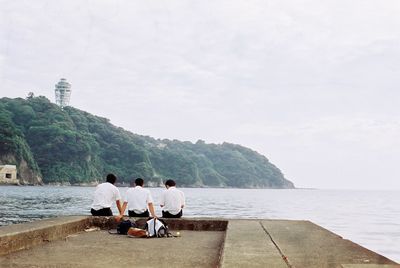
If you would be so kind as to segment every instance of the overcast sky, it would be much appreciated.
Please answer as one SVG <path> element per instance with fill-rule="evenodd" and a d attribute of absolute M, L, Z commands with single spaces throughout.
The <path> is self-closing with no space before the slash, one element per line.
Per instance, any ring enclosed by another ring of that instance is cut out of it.
<path fill-rule="evenodd" d="M 286 177 L 298 187 L 352 189 L 400 189 L 400 1 L 347 0 L 321 1 L 314 0 L 210 1 L 18 1 L 0 0 L 0 97 L 26 97 L 29 91 L 45 96 L 54 101 L 54 86 L 62 76 L 72 84 L 71 106 L 108 118 L 112 123 L 135 133 L 161 138 L 195 141 L 201 139 L 209 143 L 231 142 L 247 146 L 263 154 L 282 170 Z"/>

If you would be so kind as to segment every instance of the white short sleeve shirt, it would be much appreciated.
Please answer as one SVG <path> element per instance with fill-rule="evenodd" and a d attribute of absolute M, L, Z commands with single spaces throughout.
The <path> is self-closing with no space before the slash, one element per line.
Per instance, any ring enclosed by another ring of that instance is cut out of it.
<path fill-rule="evenodd" d="M 163 210 L 175 215 L 179 213 L 181 209 L 185 206 L 185 197 L 183 192 L 179 190 L 174 187 L 170 187 L 162 193 L 160 203 L 163 207 Z"/>
<path fill-rule="evenodd" d="M 118 200 L 121 200 L 121 196 L 118 188 L 112 184 L 108 182 L 104 182 L 106 183 L 102 183 L 97 186 L 94 195 L 94 200 L 91 207 L 95 210 L 97 210 L 105 208 L 111 208 L 112 204 Z"/>
<path fill-rule="evenodd" d="M 144 188 L 140 186 L 136 186 L 133 188 L 129 188 L 127 191 L 126 195 L 126 199 L 125 199 L 128 204 L 128 210 L 133 211 L 138 214 L 145 212 L 147 209 L 148 203 L 153 203 L 153 199 L 149 190 Z"/>

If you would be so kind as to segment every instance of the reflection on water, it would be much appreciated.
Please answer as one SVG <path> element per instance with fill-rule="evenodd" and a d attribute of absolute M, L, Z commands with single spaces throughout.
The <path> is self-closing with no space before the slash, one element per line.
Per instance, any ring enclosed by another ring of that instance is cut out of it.
<path fill-rule="evenodd" d="M 201 189 L 189 188 L 184 190 L 187 200 L 187 207 L 184 211 L 184 216 L 238 218 L 300 219 L 309 220 L 326 228 L 344 237 L 382 254 L 396 261 L 400 261 L 400 191 L 351 191 L 329 190 L 280 190 L 258 189 Z M 0 186 L 0 225 L 24 222 L 63 215 L 89 215 L 90 207 L 94 190 L 94 187 L 58 187 Z M 161 211 L 158 205 L 158 201 L 163 188 L 150 188 L 157 206 L 156 213 L 161 216 Z M 123 197 L 128 188 L 120 188 Z M 117 212 L 115 206 L 113 212 Z"/>

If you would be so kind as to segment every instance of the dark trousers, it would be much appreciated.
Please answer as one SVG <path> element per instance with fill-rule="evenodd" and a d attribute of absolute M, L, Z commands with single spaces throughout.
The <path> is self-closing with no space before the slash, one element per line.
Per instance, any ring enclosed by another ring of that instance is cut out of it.
<path fill-rule="evenodd" d="M 133 211 L 129 210 L 128 209 L 128 213 L 129 217 L 149 217 L 149 212 L 147 209 L 145 212 L 138 214 Z"/>
<path fill-rule="evenodd" d="M 170 213 L 167 211 L 162 211 L 162 217 L 165 218 L 178 218 L 182 217 L 183 213 L 182 210 L 177 214 L 175 215 Z"/>
<path fill-rule="evenodd" d="M 111 210 L 111 208 L 105 208 L 98 210 L 94 210 L 92 207 L 91 212 L 91 214 L 94 216 L 113 216 L 113 214 Z"/>

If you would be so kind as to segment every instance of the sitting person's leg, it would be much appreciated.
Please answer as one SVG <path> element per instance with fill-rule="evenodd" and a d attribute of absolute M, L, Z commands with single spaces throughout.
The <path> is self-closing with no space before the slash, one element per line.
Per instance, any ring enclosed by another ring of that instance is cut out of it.
<path fill-rule="evenodd" d="M 134 211 L 130 210 L 128 212 L 129 217 L 149 217 L 150 215 L 149 216 L 149 212 L 147 209 L 145 212 L 141 213 L 135 213 Z"/>
<path fill-rule="evenodd" d="M 94 210 L 92 207 L 91 212 L 91 214 L 94 216 L 113 216 L 113 214 L 110 208 L 105 208 L 98 210 Z"/>
<path fill-rule="evenodd" d="M 162 217 L 165 218 L 178 218 L 182 217 L 182 210 L 177 214 L 176 215 L 169 213 L 171 212 L 166 211 L 162 211 Z"/>

